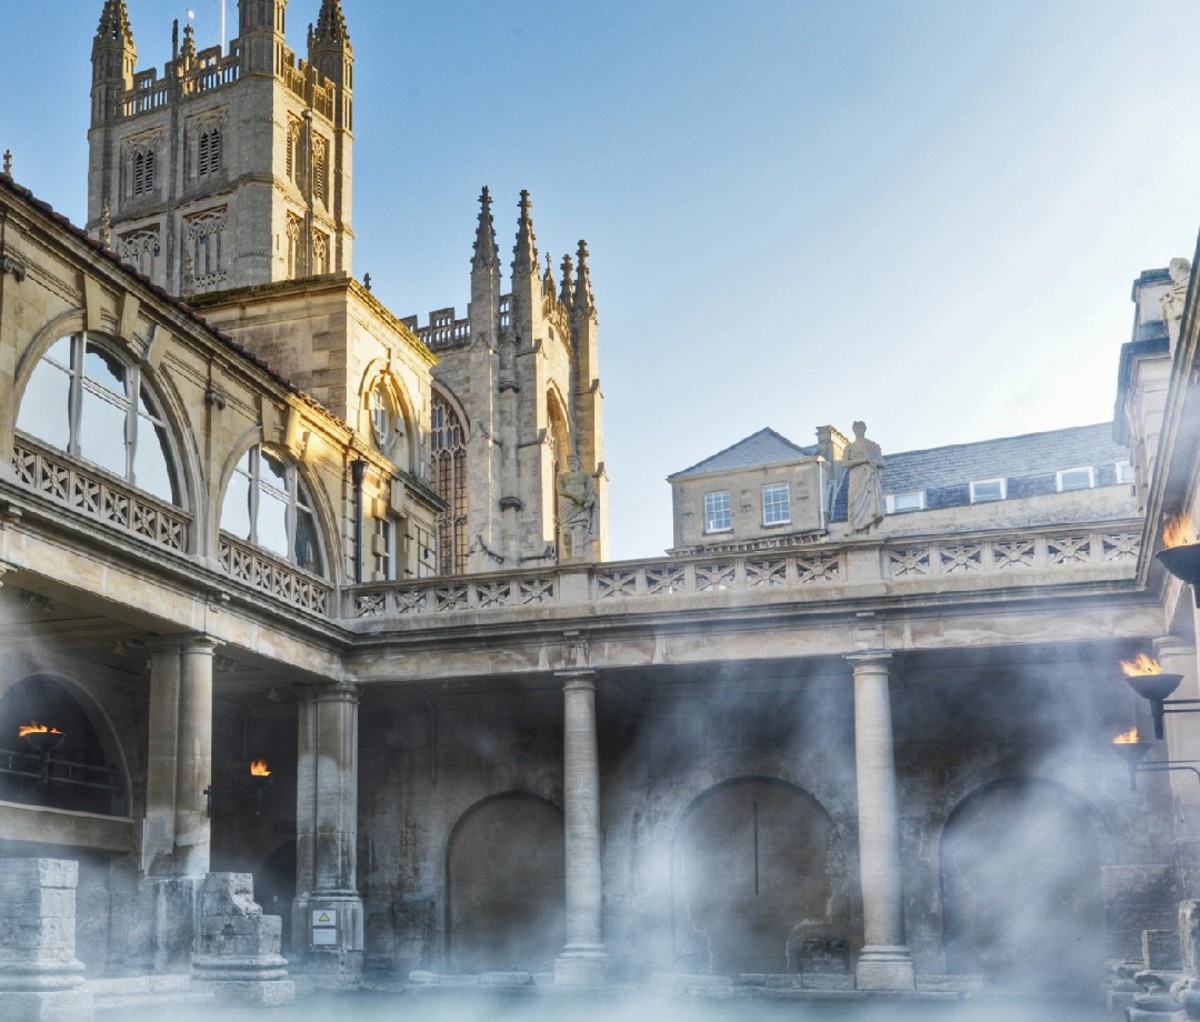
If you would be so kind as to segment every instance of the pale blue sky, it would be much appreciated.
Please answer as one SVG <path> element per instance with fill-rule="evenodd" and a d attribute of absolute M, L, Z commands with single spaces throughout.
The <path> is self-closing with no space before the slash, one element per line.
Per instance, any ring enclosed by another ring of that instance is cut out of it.
<path fill-rule="evenodd" d="M 800 443 L 811 443 L 815 426 L 864 419 L 885 453 L 1105 420 L 1112 416 L 1117 353 L 1132 324 L 1129 284 L 1141 270 L 1193 252 L 1200 213 L 1200 79 L 1200 5 L 1165 0 L 873 2 L 534 2 L 530 0 L 342 0 L 356 57 L 355 274 L 371 273 L 375 293 L 400 316 L 467 302 L 469 257 L 481 184 L 490 185 L 507 265 L 520 188 L 530 189 L 539 250 L 556 258 L 588 239 L 599 315 L 613 557 L 654 556 L 671 543 L 669 475 L 767 425 Z M 14 150 L 14 177 L 79 224 L 84 220 L 90 46 L 102 0 L 0 0 L 0 58 L 7 94 L 0 111 L 0 147 Z M 169 58 L 171 18 L 185 18 L 188 1 L 127 0 L 142 68 Z M 219 0 L 191 0 L 199 45 L 217 42 Z M 298 51 L 320 0 L 290 0 L 287 36 Z"/>

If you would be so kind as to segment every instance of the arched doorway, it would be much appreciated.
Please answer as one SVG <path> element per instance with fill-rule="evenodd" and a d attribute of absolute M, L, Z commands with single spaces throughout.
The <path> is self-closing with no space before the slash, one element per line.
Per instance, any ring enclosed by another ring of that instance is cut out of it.
<path fill-rule="evenodd" d="M 686 810 L 675 835 L 672 864 L 675 951 L 678 967 L 693 972 L 724 974 L 797 972 L 809 967 L 825 971 L 845 967 L 847 907 L 843 857 L 832 818 L 812 796 L 789 784 L 769 778 L 749 777 L 726 782 L 701 795 Z"/>
<path fill-rule="evenodd" d="M 456 825 L 449 844 L 447 870 L 447 952 L 453 970 L 468 972 L 503 970 L 546 971 L 565 943 L 563 815 L 560 809 L 545 799 L 528 794 L 514 793 L 493 797 L 468 810 Z"/>
<path fill-rule="evenodd" d="M 1043 988 L 1093 987 L 1105 956 L 1100 831 L 1097 813 L 1074 794 L 1056 784 L 1032 778 L 1012 778 L 988 784 L 964 799 L 949 817 L 941 840 L 941 872 L 946 965 L 949 972 L 979 974 L 991 985 Z"/>

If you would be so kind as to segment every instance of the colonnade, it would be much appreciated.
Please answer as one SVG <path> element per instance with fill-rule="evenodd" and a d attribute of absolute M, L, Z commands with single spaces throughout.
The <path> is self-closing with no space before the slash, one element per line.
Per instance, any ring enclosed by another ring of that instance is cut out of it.
<path fill-rule="evenodd" d="M 293 940 L 311 952 L 311 962 L 333 982 L 353 983 L 363 968 L 363 909 L 356 878 L 359 689 L 351 683 L 332 683 L 303 689 L 299 703 L 297 802 L 297 893 L 293 908 Z M 167 903 L 156 912 L 160 926 L 180 929 L 175 944 L 183 940 L 185 921 L 172 912 L 171 902 L 187 902 L 178 885 L 201 881 L 209 868 L 209 824 L 203 791 L 212 781 L 213 638 L 200 635 L 156 643 L 151 650 L 150 732 L 144 865 L 147 879 L 158 884 Z M 847 655 L 853 671 L 859 845 L 865 940 L 857 970 L 857 986 L 872 990 L 913 990 L 913 959 L 905 943 L 897 797 L 889 684 L 890 652 L 874 651 Z M 563 771 L 566 943 L 554 966 L 556 984 L 590 987 L 604 982 L 609 961 L 602 934 L 603 896 L 595 669 L 579 668 L 557 673 L 563 689 Z M 171 933 L 162 933 L 159 945 L 172 945 Z"/>

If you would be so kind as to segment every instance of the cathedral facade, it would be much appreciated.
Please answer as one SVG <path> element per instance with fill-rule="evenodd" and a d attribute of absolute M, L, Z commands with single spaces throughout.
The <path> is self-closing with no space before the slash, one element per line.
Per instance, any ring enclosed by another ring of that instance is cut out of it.
<path fill-rule="evenodd" d="M 589 986 L 644 982 L 729 995 L 830 996 L 856 990 L 945 999 L 1013 989 L 1094 996 L 1108 962 L 1141 963 L 1170 978 L 1196 968 L 1178 934 L 1179 903 L 1196 896 L 1197 730 L 1179 699 L 1198 698 L 1192 586 L 1157 559 L 1165 519 L 1200 522 L 1196 288 L 1185 260 L 1136 281 L 1134 334 L 1121 353 L 1114 423 L 916 452 L 882 451 L 864 425 L 819 427 L 807 446 L 765 429 L 674 475 L 675 543 L 660 559 L 609 562 L 595 303 L 585 242 L 557 267 L 541 265 L 529 195 L 520 195 L 506 284 L 490 193 L 480 195 L 466 316 L 442 306 L 424 324 L 392 314 L 350 270 L 353 50 L 340 0 L 322 0 L 302 60 L 287 45 L 285 0 L 239 0 L 240 31 L 227 52 L 197 49 L 185 28 L 165 69 L 139 72 L 125 0 L 104 0 L 94 47 L 88 225 L 71 227 L 7 171 L 0 178 L 0 510 L 0 870 L 54 859 L 28 883 L 73 891 L 75 914 L 59 969 L 100 1007 L 130 978 L 278 1004 L 292 980 L 347 987 L 363 981 Z M 1178 681 L 1164 707 L 1128 689 L 1119 663 L 1146 653 Z M 1111 748 L 1135 727 L 1134 755 Z"/>

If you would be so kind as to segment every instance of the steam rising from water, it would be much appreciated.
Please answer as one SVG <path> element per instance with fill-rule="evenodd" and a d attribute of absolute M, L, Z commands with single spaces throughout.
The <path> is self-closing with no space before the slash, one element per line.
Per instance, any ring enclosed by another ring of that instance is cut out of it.
<path fill-rule="evenodd" d="M 285 1008 L 257 1009 L 218 1006 L 96 1013 L 98 1022 L 161 1022 L 168 1014 L 172 1022 L 330 1022 L 351 1017 L 357 1022 L 606 1022 L 1103 1022 L 1106 1013 L 1099 1004 L 1068 1003 L 1046 998 L 990 1002 L 972 1000 L 956 1003 L 905 1002 L 888 998 L 850 1003 L 833 1001 L 809 1002 L 735 999 L 720 1001 L 668 998 L 647 993 L 607 990 L 578 993 L 547 989 L 534 996 L 528 991 L 504 994 L 451 991 L 433 991 L 300 996 L 296 1004 Z"/>

